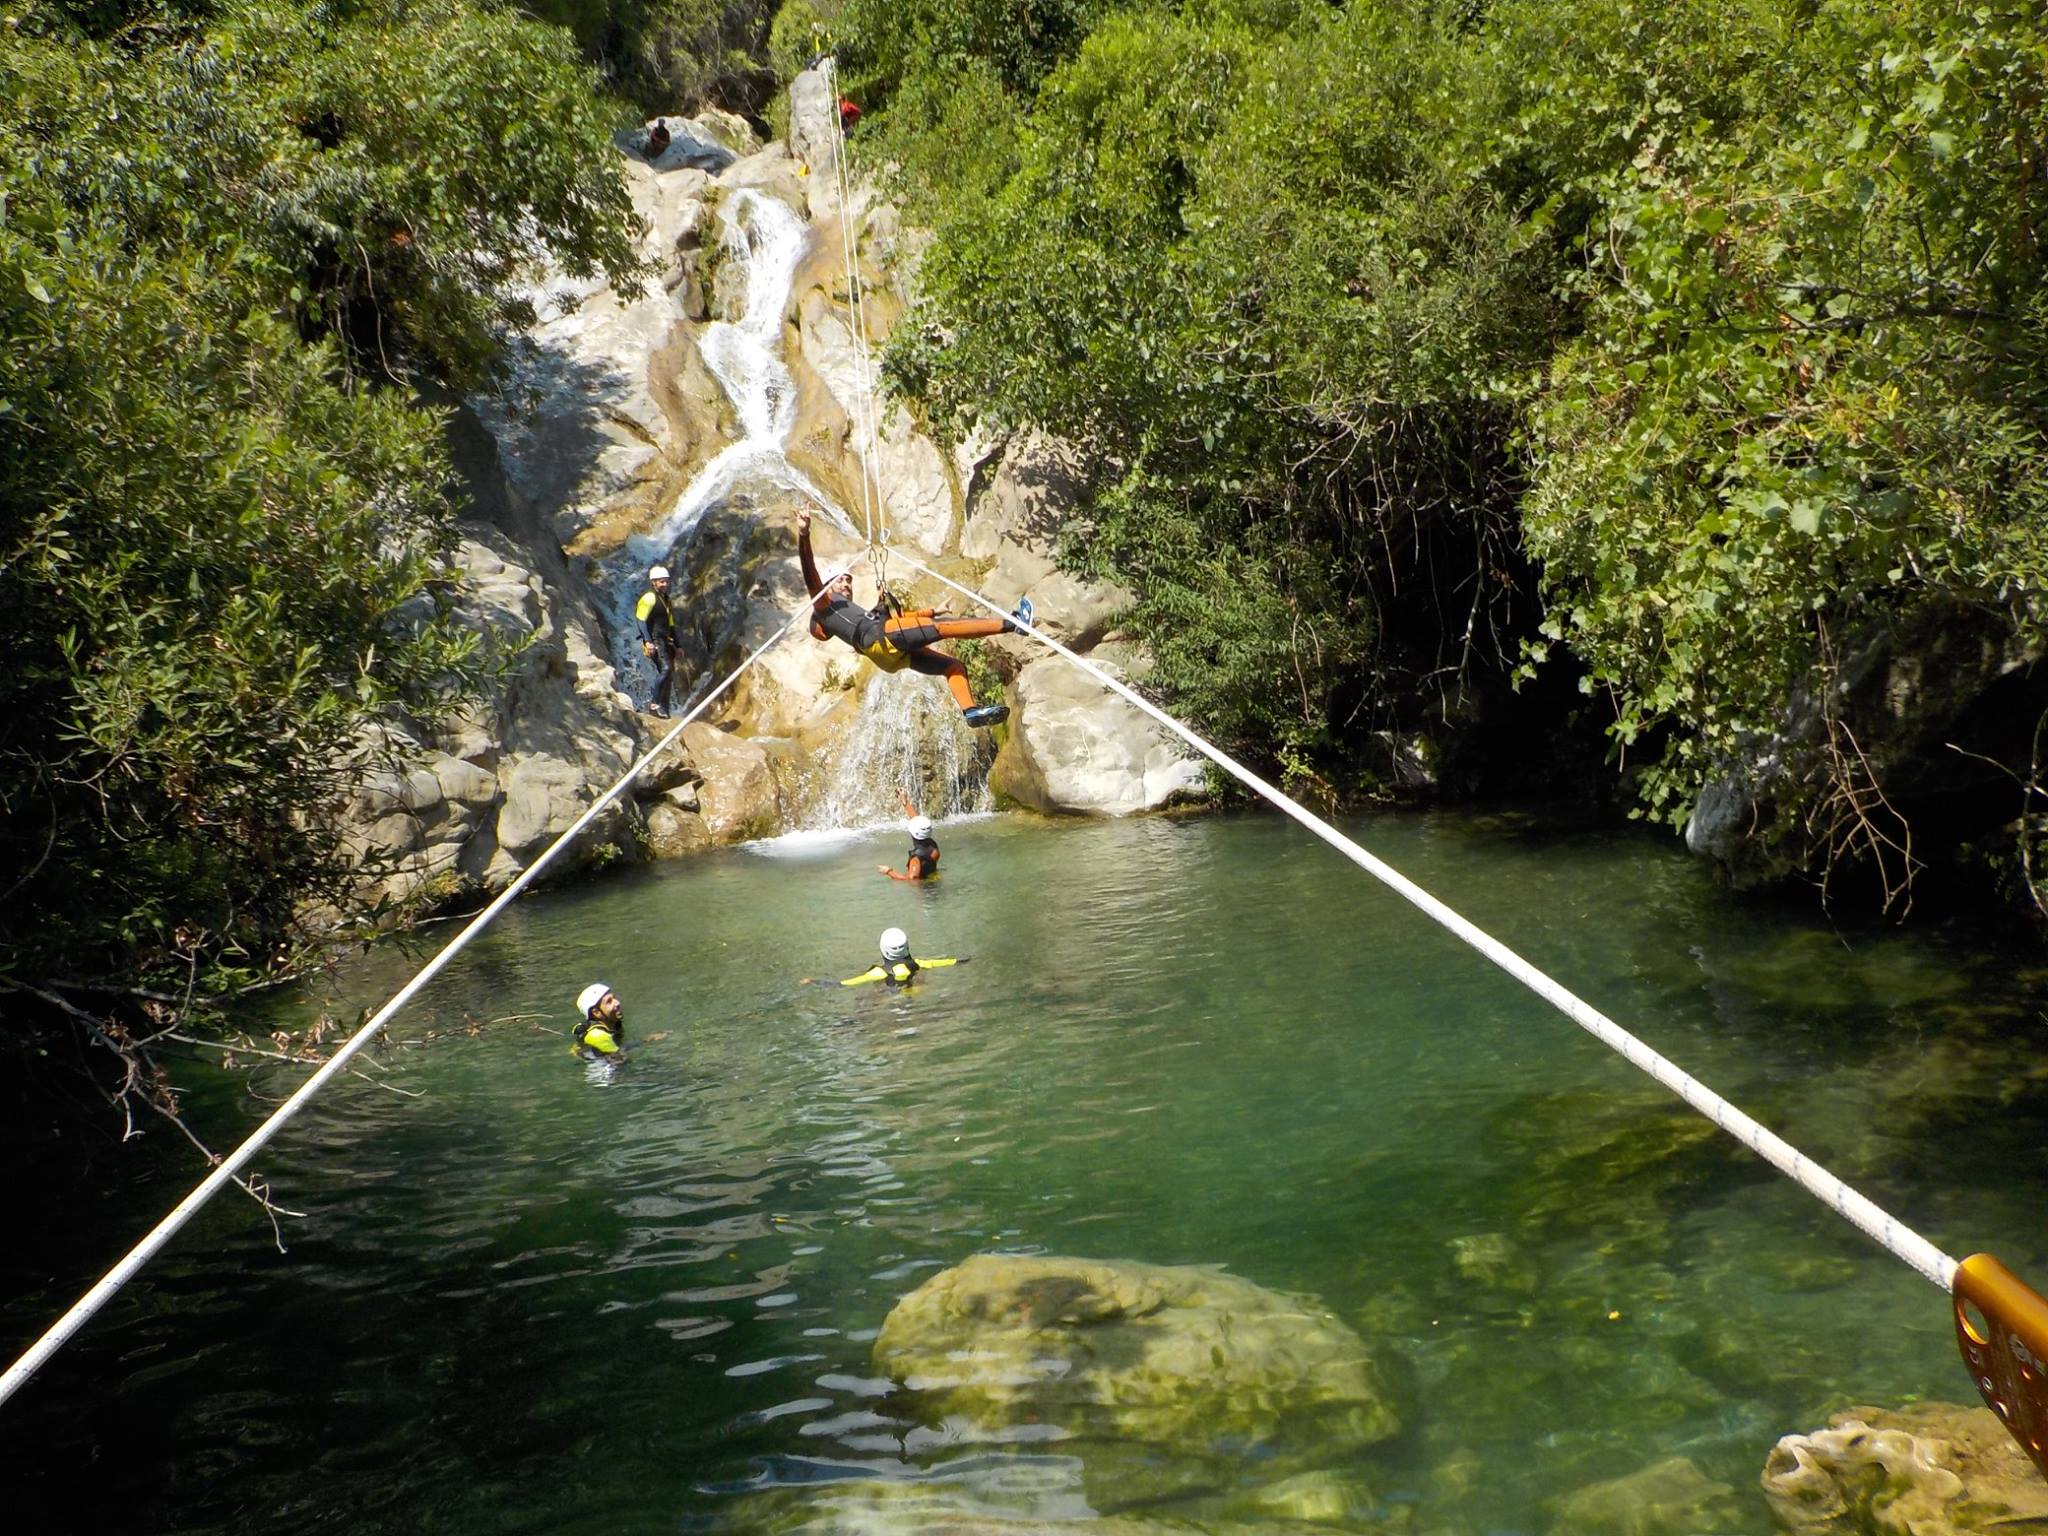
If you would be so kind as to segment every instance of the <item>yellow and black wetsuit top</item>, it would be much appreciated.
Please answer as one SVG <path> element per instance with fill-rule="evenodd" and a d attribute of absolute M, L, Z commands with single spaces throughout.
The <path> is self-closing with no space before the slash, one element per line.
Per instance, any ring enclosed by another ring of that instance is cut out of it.
<path fill-rule="evenodd" d="M 587 1061 L 611 1057 L 620 1053 L 623 1047 L 623 1025 L 611 1025 L 595 1020 L 586 1020 L 576 1028 L 573 1038 L 572 1051 Z"/>
<path fill-rule="evenodd" d="M 650 588 L 639 597 L 634 610 L 642 642 L 663 649 L 676 649 L 676 625 L 672 602 L 667 594 L 658 592 Z"/>
<path fill-rule="evenodd" d="M 879 963 L 860 975 L 842 980 L 840 986 L 851 987 L 876 982 L 885 982 L 892 986 L 908 985 L 920 970 L 956 966 L 960 961 L 955 957 L 935 958 Z"/>
<path fill-rule="evenodd" d="M 940 850 L 935 841 L 928 837 L 914 839 L 906 857 L 906 869 L 911 858 L 919 861 L 919 879 L 928 879 L 937 875 Z"/>

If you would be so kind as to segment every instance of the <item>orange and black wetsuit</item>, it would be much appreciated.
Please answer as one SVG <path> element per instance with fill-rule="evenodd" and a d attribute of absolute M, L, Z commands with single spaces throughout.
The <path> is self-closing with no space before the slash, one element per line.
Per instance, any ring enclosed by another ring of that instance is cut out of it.
<path fill-rule="evenodd" d="M 819 577 L 806 527 L 800 535 L 798 548 L 803 577 L 815 603 L 809 631 L 820 641 L 837 637 L 889 673 L 908 667 L 920 673 L 944 678 L 963 712 L 978 708 L 963 664 L 955 657 L 933 648 L 939 640 L 992 637 L 1014 629 L 1008 619 L 953 617 L 930 609 L 899 609 L 886 597 L 873 609 L 862 609 L 848 599 L 830 597 Z"/>

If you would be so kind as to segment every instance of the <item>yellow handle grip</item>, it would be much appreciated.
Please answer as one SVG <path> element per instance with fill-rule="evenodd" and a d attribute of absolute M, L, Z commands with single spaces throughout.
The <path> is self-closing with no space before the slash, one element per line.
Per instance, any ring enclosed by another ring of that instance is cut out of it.
<path fill-rule="evenodd" d="M 2043 1474 L 2048 1478 L 2048 1303 L 1993 1256 L 1979 1253 L 1962 1260 L 1955 1273 L 1952 1296 L 1958 1342 L 1965 1362 L 1983 1398 Z"/>

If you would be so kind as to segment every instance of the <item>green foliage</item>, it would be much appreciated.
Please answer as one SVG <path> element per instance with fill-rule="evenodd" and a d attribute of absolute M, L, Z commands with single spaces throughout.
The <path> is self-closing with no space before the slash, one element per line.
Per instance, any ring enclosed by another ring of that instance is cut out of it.
<path fill-rule="evenodd" d="M 1115 0 L 846 0 L 832 28 L 846 77 L 872 96 L 884 96 L 897 84 L 919 74 L 944 74 L 971 64 L 987 64 L 1006 90 L 1031 91 L 1061 59 L 1071 54 L 1097 19 L 1117 9 Z"/>
<path fill-rule="evenodd" d="M 1550 246 L 1527 239 L 1501 198 L 1461 173 L 1449 154 L 1461 42 L 1425 10 L 1396 6 L 1295 14 L 1291 7 L 1204 6 L 1108 14 L 1028 104 L 995 109 L 1001 78 L 968 70 L 947 94 L 913 83 L 898 92 L 876 154 L 896 160 L 912 206 L 934 211 L 939 237 L 919 274 L 926 301 L 889 356 L 890 377 L 956 431 L 978 418 L 1040 424 L 1078 443 L 1110 471 L 1089 520 L 1068 529 L 1071 559 L 1140 593 L 1133 622 L 1159 655 L 1158 682 L 1217 732 L 1287 750 L 1340 754 L 1343 727 L 1385 706 L 1389 681 L 1443 664 L 1401 608 L 1438 597 L 1414 569 L 1457 547 L 1453 576 L 1504 538 L 1508 473 L 1504 443 L 1518 379 L 1556 325 Z M 1454 599 L 1481 632 L 1506 590 L 1490 580 Z"/>
<path fill-rule="evenodd" d="M 1341 762 L 1358 723 L 1395 724 L 1447 676 L 1478 685 L 1561 666 L 1605 709 L 1654 815 L 1682 821 L 1705 783 L 1744 762 L 1768 764 L 1789 842 L 1859 819 L 1882 790 L 1849 725 L 1841 655 L 1960 615 L 2022 653 L 2042 645 L 2048 321 L 2041 242 L 2048 33 L 2037 6 L 1831 0 L 1503 0 L 1480 7 L 1369 0 L 1328 7 L 1232 0 L 1068 8 L 1032 38 L 999 37 L 979 4 L 854 4 L 839 33 L 883 109 L 862 134 L 914 215 L 938 232 L 920 270 L 922 301 L 891 345 L 888 376 L 945 427 L 1037 424 L 1074 441 L 1100 469 L 1095 503 L 1064 530 L 1071 563 L 1132 585 L 1162 686 L 1212 727 L 1290 762 Z M 1846 852 L 1833 829 L 1794 857 Z"/>
<path fill-rule="evenodd" d="M 775 0 L 520 0 L 523 11 L 569 30 L 586 56 L 598 63 L 609 85 L 649 112 L 692 111 L 707 103 L 749 109 L 759 106 L 771 78 L 764 64 Z"/>
<path fill-rule="evenodd" d="M 542 256 L 631 276 L 631 229 L 588 78 L 556 34 L 513 16 L 441 3 L 301 8 L 259 2 L 179 14 L 106 15 L 34 9 L 0 47 L 0 600 L 7 669 L 0 676 L 1 980 L 156 981 L 215 990 L 274 962 L 302 900 L 346 897 L 327 812 L 342 783 L 338 761 L 367 724 L 397 709 L 431 722 L 486 661 L 444 611 L 451 508 L 439 417 L 387 380 L 406 365 L 464 378 L 484 371 L 493 337 L 522 316 L 513 285 L 521 263 Z"/>
<path fill-rule="evenodd" d="M 1665 744 L 1643 777 L 1650 810 L 1682 821 L 1702 781 L 1768 749 L 1782 760 L 1781 809 L 1811 812 L 1865 788 L 1859 754 L 1835 751 L 1841 650 L 1933 610 L 1996 613 L 2024 646 L 2046 639 L 2039 607 L 2048 542 L 2048 288 L 2043 285 L 2040 103 L 2048 86 L 2048 38 L 2036 16 L 1927 3 L 1868 8 L 1826 3 L 1803 20 L 1778 68 L 1806 85 L 1736 140 L 1698 133 L 1651 145 L 1605 179 L 1586 335 L 1558 355 L 1529 429 L 1537 473 L 1524 512 L 1530 547 L 1543 559 L 1554 606 L 1547 634 L 1568 643 L 1617 702 L 1616 735 L 1627 744 L 1657 731 Z"/>

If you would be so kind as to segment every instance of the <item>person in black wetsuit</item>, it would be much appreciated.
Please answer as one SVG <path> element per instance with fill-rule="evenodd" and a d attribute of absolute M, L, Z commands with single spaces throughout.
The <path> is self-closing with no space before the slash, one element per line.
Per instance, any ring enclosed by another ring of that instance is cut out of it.
<path fill-rule="evenodd" d="M 955 657 L 934 647 L 942 639 L 985 638 L 1016 631 L 1014 619 L 956 617 L 929 609 L 901 609 L 885 591 L 874 609 L 862 609 L 852 601 L 852 576 L 841 574 L 828 585 L 821 581 L 810 544 L 810 512 L 799 513 L 799 554 L 805 583 L 815 602 L 809 629 L 816 640 L 839 639 L 889 673 L 906 668 L 945 679 L 969 726 L 993 725 L 1008 718 L 1007 705 L 977 704 L 963 664 Z"/>
<path fill-rule="evenodd" d="M 639 597 L 634 610 L 643 651 L 655 669 L 655 679 L 647 712 L 659 718 L 668 718 L 678 644 L 675 616 L 669 596 L 670 571 L 658 563 L 649 570 L 649 588 Z"/>
<path fill-rule="evenodd" d="M 899 791 L 908 821 L 908 828 L 912 841 L 903 872 L 885 864 L 876 865 L 877 870 L 893 880 L 911 882 L 931 879 L 937 875 L 940 851 L 932 837 L 933 825 L 930 818 L 920 813 L 907 794 Z"/>

